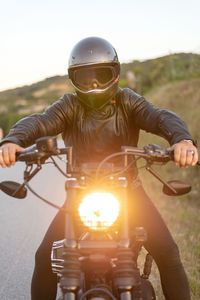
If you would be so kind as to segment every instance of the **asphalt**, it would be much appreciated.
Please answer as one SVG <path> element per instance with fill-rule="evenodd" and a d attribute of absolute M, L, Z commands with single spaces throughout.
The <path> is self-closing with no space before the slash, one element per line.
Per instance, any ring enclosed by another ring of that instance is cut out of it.
<path fill-rule="evenodd" d="M 0 300 L 30 300 L 30 286 L 34 263 L 34 254 L 40 243 L 51 221 L 56 214 L 56 210 L 44 203 L 29 192 L 25 199 L 16 199 L 6 195 L 0 190 Z M 49 164 L 43 167 L 42 171 L 30 182 L 31 187 L 44 197 L 53 202 L 60 205 L 64 202 L 65 196 L 64 184 L 65 180 L 63 176 L 56 170 L 54 166 Z M 6 180 L 13 180 L 19 182 L 23 182 L 23 175 L 24 163 L 18 163 L 13 167 L 5 169 L 0 168 L 0 182 Z M 62 165 L 64 170 L 64 164 L 60 164 Z"/>

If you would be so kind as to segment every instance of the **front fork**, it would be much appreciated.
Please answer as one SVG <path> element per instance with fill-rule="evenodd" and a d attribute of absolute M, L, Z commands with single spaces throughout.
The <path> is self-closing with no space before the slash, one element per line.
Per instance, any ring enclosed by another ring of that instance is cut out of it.
<path fill-rule="evenodd" d="M 79 289 L 81 285 L 80 279 L 81 271 L 79 259 L 79 254 L 76 247 L 77 245 L 75 237 L 74 225 L 71 212 L 72 212 L 72 206 L 76 198 L 78 183 L 76 178 L 69 178 L 66 182 L 66 186 L 65 186 L 67 193 L 67 198 L 64 205 L 64 209 L 70 212 L 65 214 L 65 235 L 63 255 L 63 268 L 61 272 L 60 287 L 63 293 L 65 299 L 69 300 L 73 300 L 77 299 L 77 294 Z"/>
<path fill-rule="evenodd" d="M 142 300 L 140 284 L 141 282 L 139 271 L 136 265 L 136 258 L 134 253 L 130 246 L 128 212 L 127 179 L 124 177 L 119 177 L 120 197 L 123 201 L 122 210 L 122 219 L 123 221 L 121 225 L 119 245 L 117 251 L 117 259 L 116 266 L 113 271 L 113 281 L 114 287 L 121 300 Z M 73 300 L 77 299 L 77 295 L 81 285 L 81 269 L 79 259 L 79 254 L 77 250 L 77 245 L 75 235 L 74 226 L 71 213 L 73 204 L 76 199 L 78 183 L 76 178 L 71 178 L 66 181 L 67 199 L 64 205 L 64 209 L 70 212 L 65 214 L 65 235 L 63 257 L 63 268 L 61 272 L 60 287 L 64 295 L 64 299 Z"/>
<path fill-rule="evenodd" d="M 117 257 L 116 266 L 113 272 L 114 285 L 115 289 L 121 300 L 132 300 L 130 299 L 138 300 L 142 300 L 141 281 L 140 274 L 136 264 L 136 255 L 130 247 L 130 239 L 128 211 L 128 187 L 127 189 L 128 183 L 126 177 L 119 177 L 118 181 L 120 189 L 120 197 L 123 202 L 122 207 L 123 211 L 122 212 L 122 219 L 123 221 L 121 225 L 120 236 L 119 248 L 117 250 Z"/>

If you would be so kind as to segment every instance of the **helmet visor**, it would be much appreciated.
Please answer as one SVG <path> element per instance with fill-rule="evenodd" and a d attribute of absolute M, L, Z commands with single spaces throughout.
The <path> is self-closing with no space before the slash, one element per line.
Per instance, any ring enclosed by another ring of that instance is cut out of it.
<path fill-rule="evenodd" d="M 115 68 L 112 66 L 97 66 L 95 67 L 83 68 L 75 69 L 73 72 L 73 81 L 74 85 L 84 90 L 89 90 L 94 88 L 94 86 L 98 88 L 104 88 L 110 84 L 111 82 L 115 80 L 117 76 L 116 77 Z"/>

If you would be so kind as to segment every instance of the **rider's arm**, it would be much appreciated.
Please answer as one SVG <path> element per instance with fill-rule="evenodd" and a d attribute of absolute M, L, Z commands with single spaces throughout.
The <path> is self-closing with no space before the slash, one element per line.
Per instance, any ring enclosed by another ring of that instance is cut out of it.
<path fill-rule="evenodd" d="M 56 102 L 51 106 L 42 114 L 34 114 L 27 117 L 21 120 L 14 125 L 11 129 L 9 133 L 0 143 L 0 165 L 3 167 L 9 167 L 15 164 L 15 153 L 22 150 L 26 147 L 33 144 L 37 138 L 44 136 L 53 136 L 58 134 L 70 127 L 70 125 L 73 113 L 72 104 L 72 94 L 65 94 L 62 99 Z"/>
<path fill-rule="evenodd" d="M 129 105 L 128 109 L 131 116 L 134 119 L 134 123 L 140 128 L 148 132 L 150 132 L 163 137 L 168 141 L 175 153 L 175 163 L 185 167 L 196 164 L 198 157 L 197 146 L 196 142 L 192 137 L 189 132 L 183 120 L 179 116 L 172 112 L 168 110 L 158 108 L 144 98 L 140 96 L 129 90 L 127 90 L 129 97 Z M 191 143 L 186 142 L 183 140 L 191 140 Z M 193 150 L 193 153 L 190 151 Z"/>

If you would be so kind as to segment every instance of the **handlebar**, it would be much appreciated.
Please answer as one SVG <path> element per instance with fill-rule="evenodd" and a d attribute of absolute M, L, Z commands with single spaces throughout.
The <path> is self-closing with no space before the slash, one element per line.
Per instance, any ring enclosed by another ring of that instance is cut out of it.
<path fill-rule="evenodd" d="M 51 157 L 54 164 L 61 173 L 66 177 L 71 177 L 72 173 L 77 173 L 78 168 L 73 169 L 72 147 L 58 148 L 57 146 L 57 142 L 55 137 L 44 137 L 36 140 L 36 144 L 26 149 L 25 151 L 19 152 L 16 155 L 16 160 L 25 162 L 28 165 L 24 173 L 24 183 L 18 186 L 16 191 L 16 185 L 10 187 L 11 183 L 9 182 L 1 183 L 0 189 L 4 191 L 8 194 L 12 196 L 20 198 L 24 197 L 24 190 L 22 194 L 21 192 L 25 185 L 38 197 L 42 200 L 46 202 L 51 205 L 49 201 L 41 197 L 36 193 L 28 186 L 28 182 L 38 173 L 41 168 L 41 164 L 44 164 L 47 159 Z M 160 181 L 162 182 L 167 189 L 168 193 L 175 193 L 172 195 L 178 195 L 175 188 L 171 186 L 160 177 L 150 166 L 155 162 L 163 164 L 174 159 L 174 152 L 161 147 L 161 146 L 155 144 L 151 144 L 141 148 L 126 146 L 121 147 L 121 152 L 114 153 L 108 156 L 97 165 L 95 180 L 99 180 L 98 175 L 100 174 L 100 170 L 104 164 L 106 162 L 112 158 L 122 156 L 124 160 L 123 167 L 119 170 L 117 165 L 117 170 L 114 175 L 118 175 L 122 173 L 127 171 L 135 160 L 129 162 L 128 157 L 132 155 L 138 157 L 136 159 L 141 157 L 145 159 L 147 163 L 144 167 L 154 176 Z M 63 172 L 56 163 L 52 156 L 58 156 L 63 154 L 67 156 L 67 173 Z M 33 171 L 32 168 L 33 163 L 38 165 Z M 104 174 L 104 180 L 109 176 Z M 200 165 L 200 161 L 198 161 L 197 165 Z M 28 168 L 29 165 L 31 168 Z"/>
<path fill-rule="evenodd" d="M 162 162 L 164 163 L 170 161 L 174 159 L 174 151 L 172 150 L 168 150 L 156 144 L 150 144 L 142 148 L 139 148 L 127 146 L 123 146 L 121 150 L 125 152 L 125 167 L 127 164 L 127 158 L 126 154 L 129 154 L 127 153 L 132 153 L 133 155 L 137 155 L 144 158 L 144 159 L 149 160 L 152 162 Z"/>
<path fill-rule="evenodd" d="M 28 149 L 28 148 L 24 151 L 16 153 L 16 161 L 23 161 L 29 163 L 36 163 L 41 160 L 45 160 L 52 156 L 56 156 L 66 154 L 66 155 L 69 154 L 69 149 L 70 151 L 71 147 L 62 148 L 58 149 L 57 150 L 52 152 L 38 151 L 38 150 L 35 146 L 31 149 Z"/>
<path fill-rule="evenodd" d="M 56 156 L 64 154 L 68 156 L 68 163 L 72 165 L 72 147 L 58 148 L 57 143 L 56 137 L 44 137 L 36 140 L 36 144 L 33 145 L 29 147 L 24 151 L 16 153 L 16 161 L 23 161 L 27 163 L 28 164 L 33 164 L 35 163 L 40 164 L 45 163 L 46 159 L 47 159 L 52 156 Z"/>
<path fill-rule="evenodd" d="M 71 170 L 72 166 L 72 147 L 58 148 L 57 146 L 57 142 L 55 137 L 44 137 L 36 140 L 36 144 L 26 149 L 25 151 L 19 152 L 16 155 L 16 161 L 23 161 L 30 165 L 35 163 L 40 164 L 46 163 L 45 162 L 48 158 L 52 156 L 56 156 L 64 154 L 67 155 L 68 161 L 68 167 L 69 165 Z M 112 154 L 106 158 L 106 160 L 114 156 L 123 155 L 124 157 L 124 166 L 126 167 L 128 164 L 128 155 L 133 155 L 141 157 L 152 163 L 155 162 L 165 163 L 171 161 L 173 161 L 174 157 L 174 153 L 172 150 L 168 150 L 156 144 L 151 144 L 141 148 L 126 146 L 121 147 L 122 152 Z M 200 165 L 200 161 L 198 161 L 197 165 Z"/>

